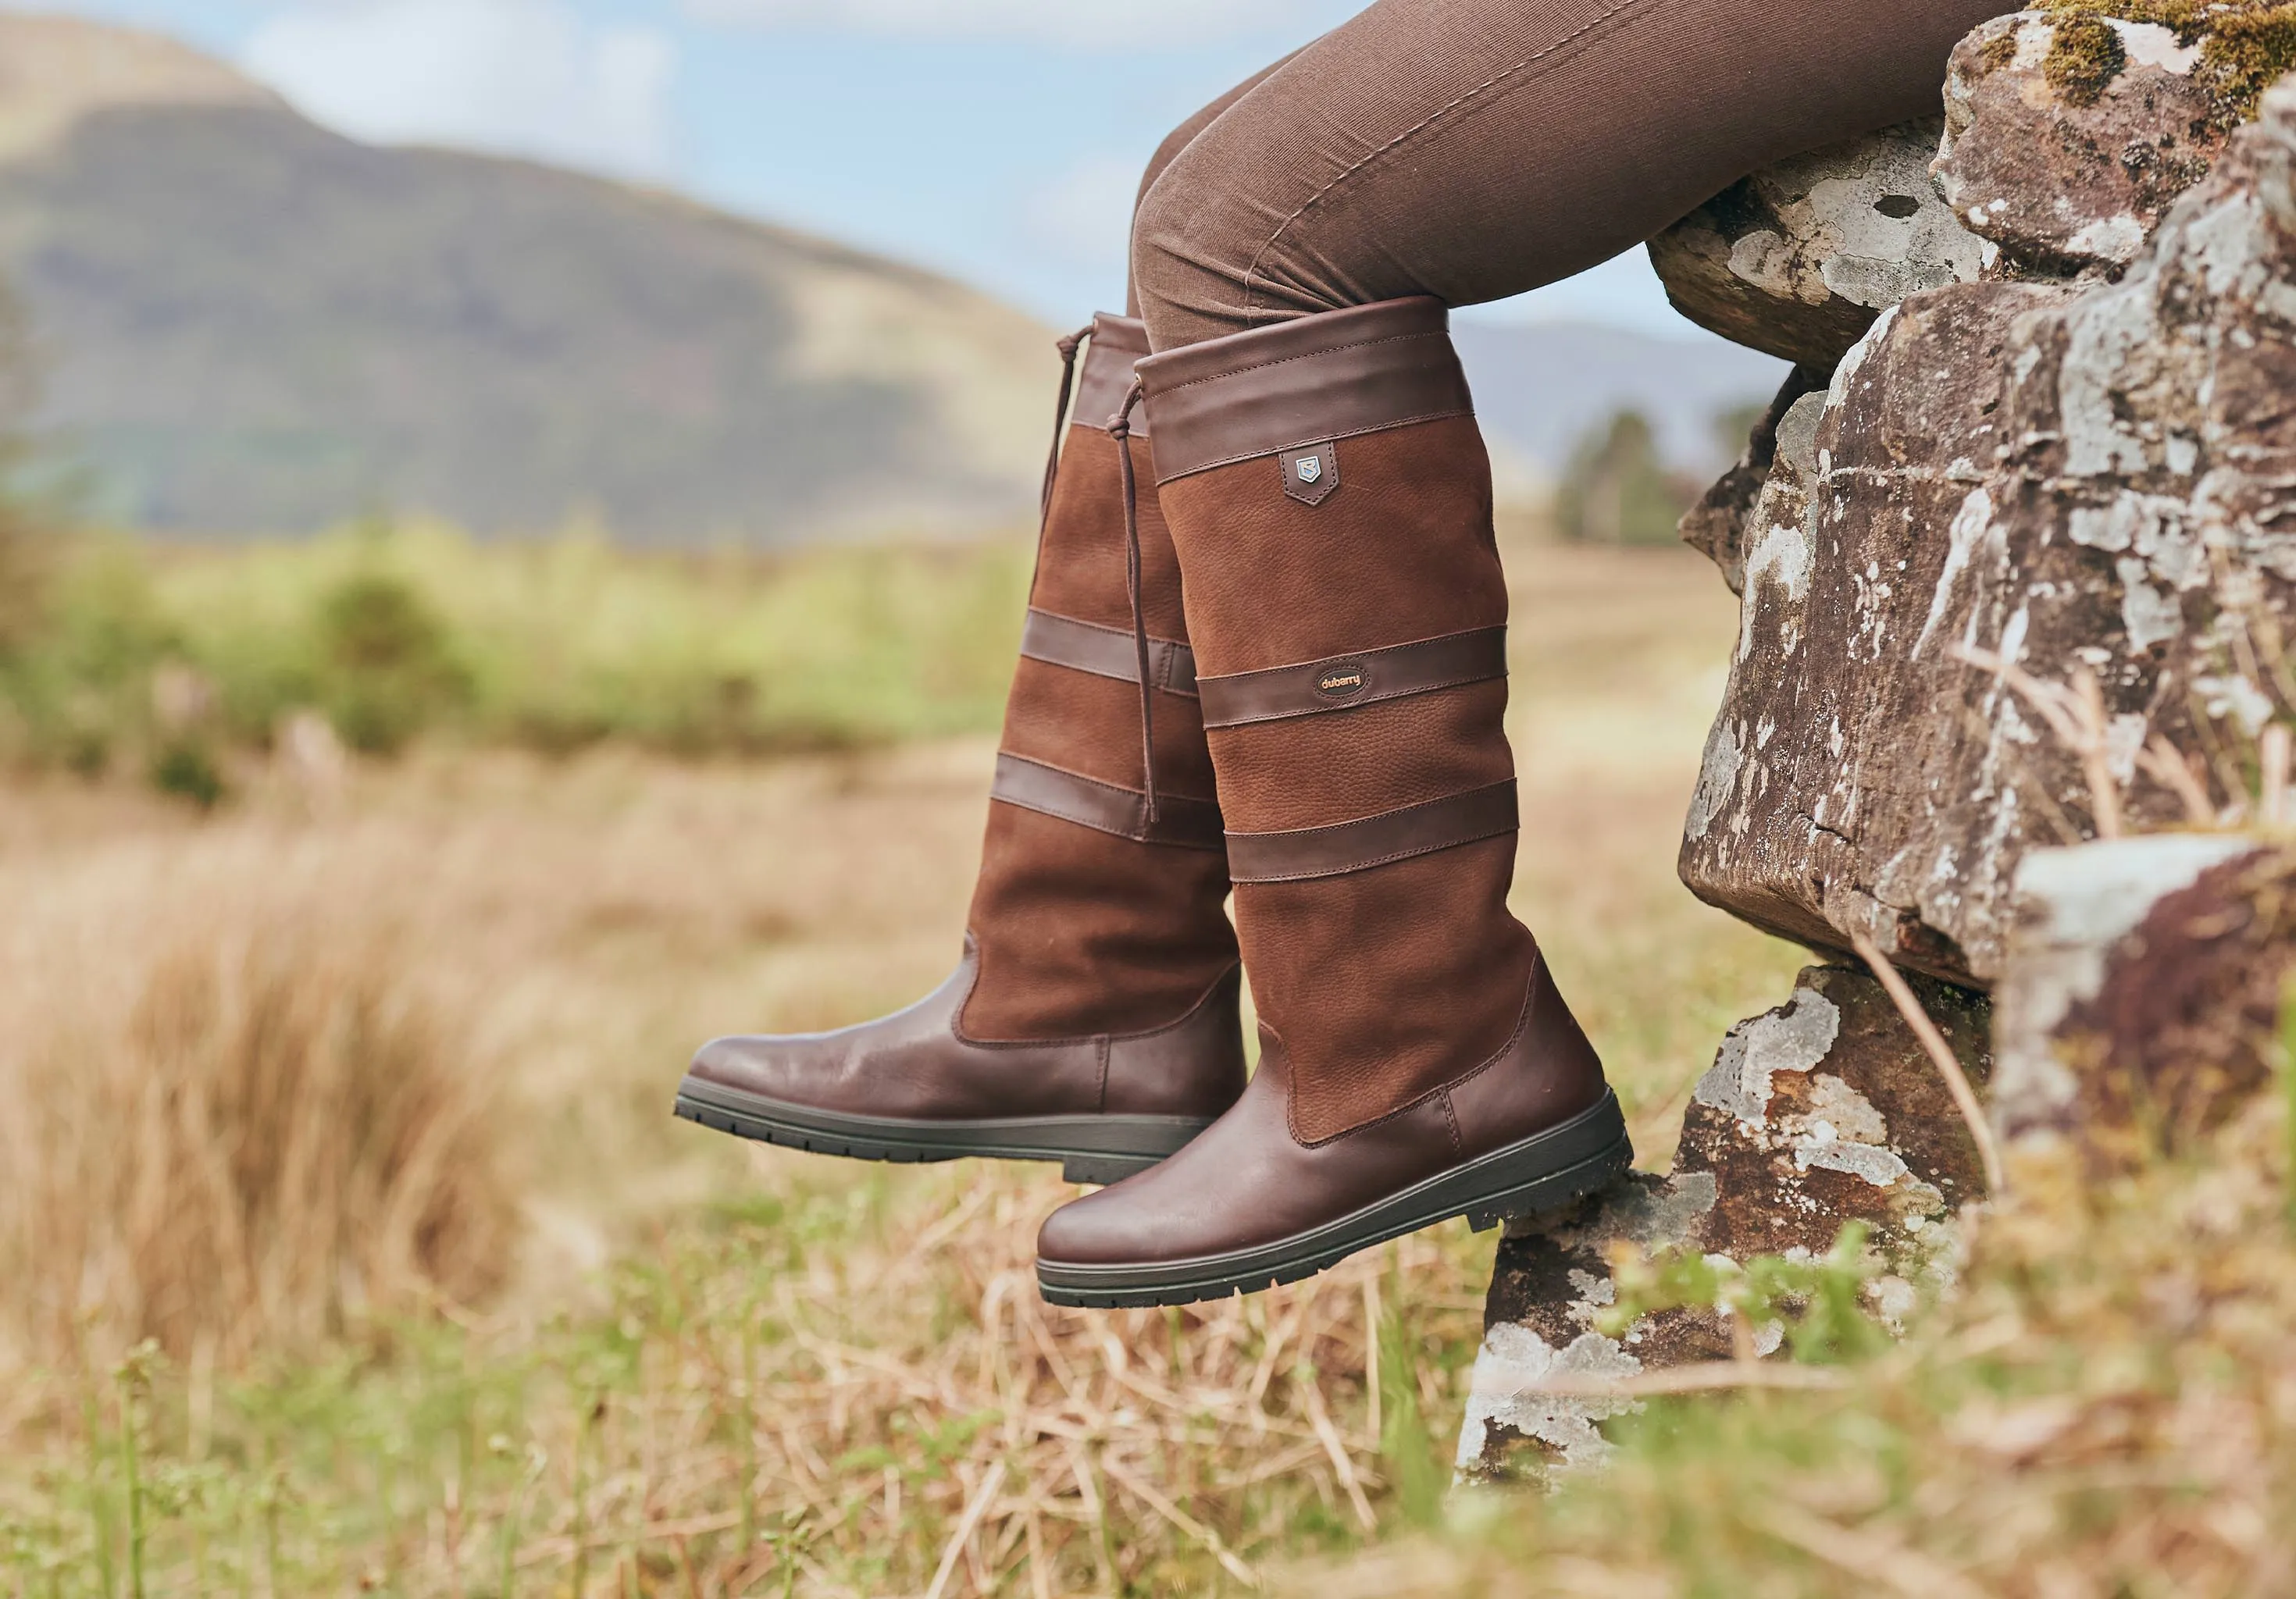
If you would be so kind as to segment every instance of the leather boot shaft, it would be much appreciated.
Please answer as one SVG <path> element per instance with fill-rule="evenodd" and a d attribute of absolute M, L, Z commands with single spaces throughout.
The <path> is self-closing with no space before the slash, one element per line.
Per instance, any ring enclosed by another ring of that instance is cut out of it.
<path fill-rule="evenodd" d="M 1235 1107 L 1168 1161 L 1055 1211 L 1038 1234 L 1038 1287 L 1056 1303 L 1093 1306 L 1177 1305 L 1300 1279 L 1374 1243 L 1462 1216 L 1479 1227 L 1563 1203 L 1611 1182 L 1632 1160 L 1623 1113 L 1529 932 L 1506 910 L 1519 819 L 1513 755 L 1505 735 L 1506 596 L 1491 525 L 1488 466 L 1440 305 L 1423 299 L 1332 312 L 1155 356 L 1139 363 L 1163 504 L 1184 572 L 1198 693 L 1225 824 L 1244 962 L 1262 1025 L 1261 1066 Z"/>
<path fill-rule="evenodd" d="M 1409 300 L 1308 319 L 1175 351 L 1143 363 L 1161 499 L 1184 569 L 1202 710 L 1226 829 L 1245 962 L 1262 1020 L 1281 1039 L 1293 1067 L 1292 1130 L 1304 1143 L 1325 1140 L 1400 1111 L 1497 1056 L 1522 1015 L 1537 946 L 1506 908 L 1515 851 L 1514 762 L 1505 733 L 1506 593 L 1493 532 L 1488 462 L 1439 305 Z"/>
<path fill-rule="evenodd" d="M 1144 1032 L 1185 1014 L 1237 960 L 1212 769 L 1201 725 L 1176 552 L 1150 480 L 1149 440 L 1112 437 L 1108 426 L 1131 385 L 1133 363 L 1148 351 L 1139 323 L 1106 316 L 1095 318 L 1048 495 L 1022 650 L 1008 705 L 980 875 L 968 922 L 978 953 L 980 977 L 960 1019 L 966 1036 L 996 1043 Z M 1140 813 L 1147 783 L 1119 451 L 1130 450 L 1136 471 L 1142 616 L 1150 641 L 1156 776 L 1164 801 L 1153 829 Z"/>

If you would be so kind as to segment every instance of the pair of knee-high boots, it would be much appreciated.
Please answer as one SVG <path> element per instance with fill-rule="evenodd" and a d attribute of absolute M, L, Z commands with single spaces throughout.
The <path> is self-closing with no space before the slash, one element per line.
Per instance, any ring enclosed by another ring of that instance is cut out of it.
<path fill-rule="evenodd" d="M 1440 304 L 1418 298 L 1324 314 L 1150 357 L 1137 322 L 1096 318 L 1047 497 L 1039 556 L 962 966 L 939 992 L 896 1016 L 825 1036 L 720 1039 L 701 1050 L 679 1095 L 680 1113 L 734 1133 L 832 1153 L 920 1161 L 970 1155 L 1062 1160 L 1072 1179 L 1114 1184 L 1055 1211 L 1039 1235 L 1039 1286 L 1057 1303 L 1181 1303 L 1305 1276 L 1365 1246 L 1462 1214 L 1478 1224 L 1564 1202 L 1608 1181 L 1631 1157 L 1620 1110 L 1529 932 L 1505 908 L 1518 828 L 1513 758 L 1504 733 L 1506 597 L 1492 530 L 1488 463 Z M 1248 1086 L 1238 1012 L 1243 973 L 1256 1002 L 1262 1050 Z"/>

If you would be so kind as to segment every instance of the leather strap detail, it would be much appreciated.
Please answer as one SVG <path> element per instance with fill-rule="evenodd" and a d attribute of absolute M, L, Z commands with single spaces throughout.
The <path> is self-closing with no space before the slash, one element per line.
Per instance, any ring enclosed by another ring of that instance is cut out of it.
<path fill-rule="evenodd" d="M 1472 396 L 1447 333 L 1447 311 L 1434 298 L 1416 297 L 1329 312 L 1218 338 L 1149 357 L 1138 363 L 1147 412 L 1156 430 L 1155 463 L 1160 484 L 1235 462 L 1424 421 L 1472 414 Z"/>
<path fill-rule="evenodd" d="M 1506 676 L 1506 628 L 1497 627 L 1449 635 L 1410 644 L 1250 673 L 1201 679 L 1197 683 L 1206 729 L 1225 728 L 1346 709 Z"/>
<path fill-rule="evenodd" d="M 1025 658 L 1119 681 L 1136 684 L 1139 675 L 1136 639 L 1129 630 L 1102 627 L 1033 608 L 1028 611 L 1020 652 Z M 1186 644 L 1152 638 L 1149 642 L 1151 686 L 1181 697 L 1195 697 L 1198 692 L 1193 652 Z"/>
<path fill-rule="evenodd" d="M 1095 316 L 1090 340 L 1079 377 L 1072 414 L 1072 424 L 1104 431 L 1132 382 L 1134 363 L 1150 354 L 1144 322 L 1102 313 Z M 1136 406 L 1131 418 L 1133 436 L 1146 439 L 1149 431 L 1143 407 Z"/>
<path fill-rule="evenodd" d="M 1227 833 L 1226 839 L 1231 880 L 1237 884 L 1284 882 L 1343 875 L 1513 832 L 1520 826 L 1516 784 L 1512 781 L 1333 826 L 1270 833 Z"/>
<path fill-rule="evenodd" d="M 1137 842 L 1215 850 L 1224 848 L 1223 823 L 1217 802 L 1160 793 L 1158 819 L 1152 825 L 1146 820 L 1146 797 L 1141 792 L 1105 783 L 1000 751 L 991 793 L 992 799 Z"/>

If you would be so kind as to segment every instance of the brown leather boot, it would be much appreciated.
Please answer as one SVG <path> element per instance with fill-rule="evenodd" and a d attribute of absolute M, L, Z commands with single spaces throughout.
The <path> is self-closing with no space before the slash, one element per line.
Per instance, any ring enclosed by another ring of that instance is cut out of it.
<path fill-rule="evenodd" d="M 1010 699 L 963 964 L 939 991 L 898 1015 L 824 1036 L 720 1038 L 700 1051 L 678 1094 L 676 1113 L 730 1133 L 793 1147 L 873 1160 L 928 1160 L 974 1156 L 1062 1160 L 1072 1180 L 1111 1182 L 1166 1157 L 1234 1104 L 1244 1083 L 1237 945 L 1223 906 L 1229 889 L 1213 779 L 1196 697 L 1176 559 L 1152 491 L 1139 496 L 1134 545 L 1128 546 L 1125 476 L 1147 458 L 1115 421 L 1147 344 L 1138 321 L 1097 316 L 1079 375 L 1069 339 L 1060 414 L 1075 413 L 1046 473 L 1046 513 L 1021 660 Z"/>
<path fill-rule="evenodd" d="M 1417 298 L 1316 316 L 1157 355 L 1139 364 L 1165 514 L 1180 554 L 1246 965 L 1262 1022 L 1263 1062 L 1238 1107 L 1168 1163 L 1053 1214 L 1039 1236 L 1038 1282 L 1054 1303 L 1103 1306 L 1186 1302 L 1298 1279 L 1382 1240 L 1464 1214 L 1478 1225 L 1568 1201 L 1608 1183 L 1632 1158 L 1620 1110 L 1529 932 L 1506 910 L 1518 822 L 1513 758 L 1504 734 L 1506 598 L 1492 529 L 1488 463 L 1439 302 Z"/>

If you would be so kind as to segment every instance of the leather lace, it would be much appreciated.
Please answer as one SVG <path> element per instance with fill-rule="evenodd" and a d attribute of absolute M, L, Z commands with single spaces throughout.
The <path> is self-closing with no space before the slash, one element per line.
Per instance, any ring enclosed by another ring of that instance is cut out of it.
<path fill-rule="evenodd" d="M 1076 381 L 1078 351 L 1092 334 L 1090 324 L 1060 339 L 1056 346 L 1062 360 L 1062 373 L 1052 441 L 1043 478 L 1040 497 L 1040 518 L 1048 514 Z"/>
<path fill-rule="evenodd" d="M 1150 652 L 1145 623 L 1136 477 L 1129 444 L 1129 415 L 1144 393 L 1142 382 L 1136 376 L 1127 390 L 1117 414 L 1107 422 L 1107 430 L 1117 443 L 1125 523 L 1128 589 L 1138 667 L 1146 821 L 1152 825 L 1159 818 Z"/>

